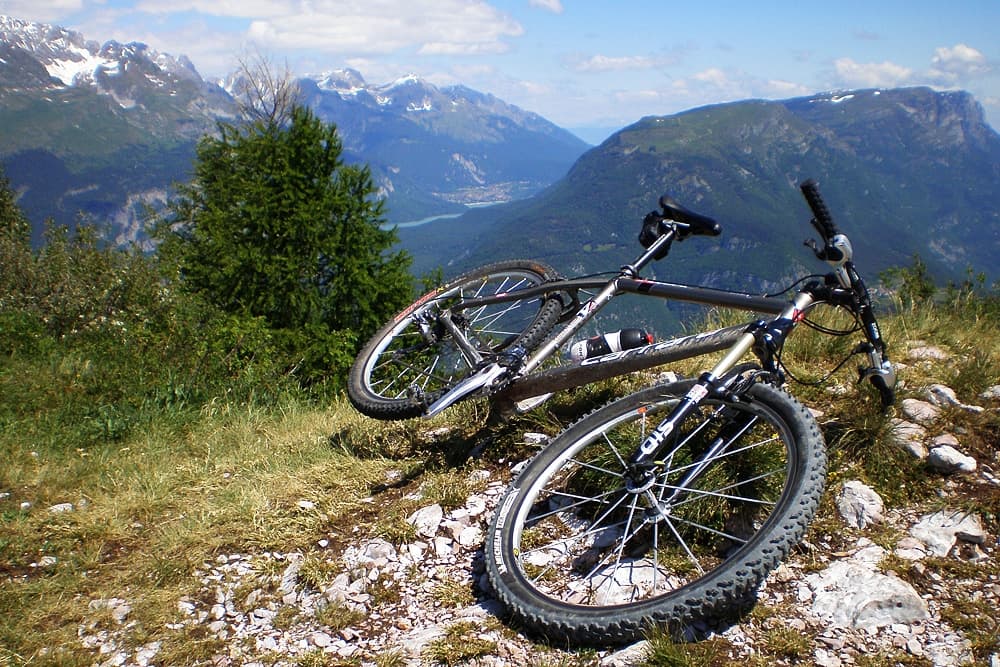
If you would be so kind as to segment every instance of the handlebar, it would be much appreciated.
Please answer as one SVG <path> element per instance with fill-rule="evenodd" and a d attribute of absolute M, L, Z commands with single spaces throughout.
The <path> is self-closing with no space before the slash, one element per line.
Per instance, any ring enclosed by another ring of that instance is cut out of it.
<path fill-rule="evenodd" d="M 835 236 L 840 233 L 833 221 L 832 217 L 819 191 L 817 182 L 811 178 L 800 184 L 800 188 L 814 215 L 810 222 L 817 229 L 825 244 L 829 244 Z"/>

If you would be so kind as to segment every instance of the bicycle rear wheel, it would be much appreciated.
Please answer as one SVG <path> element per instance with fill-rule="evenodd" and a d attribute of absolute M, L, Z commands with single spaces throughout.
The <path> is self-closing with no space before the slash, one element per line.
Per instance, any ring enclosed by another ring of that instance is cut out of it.
<path fill-rule="evenodd" d="M 557 276 L 555 271 L 542 263 L 524 260 L 513 260 L 489 265 L 468 272 L 420 298 L 377 332 L 360 352 L 349 374 L 348 395 L 353 405 L 363 414 L 385 420 L 410 418 L 422 415 L 428 405 L 469 374 L 474 365 L 440 318 L 441 312 L 453 308 L 463 299 L 507 293 L 538 285 Z M 462 335 L 485 360 L 518 344 L 529 351 L 537 346 L 556 323 L 563 309 L 559 298 L 536 296 L 458 311 L 451 319 Z"/>
<path fill-rule="evenodd" d="M 755 384 L 737 401 L 706 400 L 696 413 L 666 438 L 667 446 L 652 475 L 639 486 L 625 468 L 628 458 L 693 385 L 690 381 L 649 388 L 613 402 L 572 425 L 538 454 L 511 486 L 494 516 L 485 549 L 488 577 L 497 596 L 525 629 L 558 641 L 609 644 L 632 641 L 654 626 L 676 628 L 739 604 L 802 537 L 817 508 L 823 488 L 826 466 L 825 446 L 816 423 L 808 411 L 786 393 L 768 385 Z"/>

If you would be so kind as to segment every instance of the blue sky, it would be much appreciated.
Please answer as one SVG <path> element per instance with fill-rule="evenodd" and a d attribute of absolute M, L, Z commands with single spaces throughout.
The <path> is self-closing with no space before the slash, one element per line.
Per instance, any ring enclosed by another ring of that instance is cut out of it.
<path fill-rule="evenodd" d="M 461 83 L 542 115 L 595 141 L 602 138 L 602 129 L 618 129 L 646 115 L 668 114 L 707 104 L 754 97 L 777 99 L 848 88 L 918 85 L 969 90 L 982 103 L 993 126 L 1000 129 L 1000 0 L 903 1 L 751 2 L 673 1 L 479 0 L 0 0 L 0 13 L 81 30 L 90 40 L 144 41 L 158 51 L 189 57 L 204 76 L 220 76 L 235 68 L 238 58 L 258 52 L 302 75 L 346 67 L 358 69 L 370 83 L 384 83 L 412 72 L 440 85 Z"/>

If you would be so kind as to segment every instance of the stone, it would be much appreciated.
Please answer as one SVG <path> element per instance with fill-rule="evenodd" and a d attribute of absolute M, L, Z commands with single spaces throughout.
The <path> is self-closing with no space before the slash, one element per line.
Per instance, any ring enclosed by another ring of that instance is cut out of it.
<path fill-rule="evenodd" d="M 962 405 L 953 389 L 943 384 L 933 384 L 926 388 L 925 394 L 929 402 L 937 406 L 949 406 L 947 405 L 957 406 Z"/>
<path fill-rule="evenodd" d="M 53 505 L 48 508 L 48 512 L 54 514 L 73 512 L 74 510 L 74 504 L 67 502 Z"/>
<path fill-rule="evenodd" d="M 136 664 L 140 667 L 146 667 L 154 662 L 153 660 L 160 650 L 162 645 L 161 641 L 153 641 L 141 647 L 137 650 L 135 658 Z"/>
<path fill-rule="evenodd" d="M 993 385 L 979 395 L 979 399 L 980 398 L 987 400 L 1000 400 L 1000 385 Z"/>
<path fill-rule="evenodd" d="M 916 458 L 925 460 L 929 452 L 923 442 L 927 435 L 926 429 L 918 424 L 897 418 L 894 418 L 891 423 L 892 435 L 894 441 L 896 445 L 910 452 Z"/>
<path fill-rule="evenodd" d="M 931 447 L 941 446 L 945 445 L 957 448 L 960 444 L 956 436 L 950 433 L 944 433 L 933 438 L 931 442 Z"/>
<path fill-rule="evenodd" d="M 811 608 L 812 612 L 833 626 L 856 628 L 878 628 L 897 623 L 910 623 L 928 618 L 927 607 L 917 592 L 907 583 L 897 577 L 876 572 L 868 566 L 846 560 L 835 562 L 826 570 L 807 576 L 806 581 L 813 590 L 814 598 Z"/>
<path fill-rule="evenodd" d="M 908 398 L 901 401 L 901 406 L 903 413 L 907 418 L 919 423 L 927 423 L 936 420 L 940 413 L 940 408 L 928 402 L 916 399 Z"/>
<path fill-rule="evenodd" d="M 630 667 L 634 665 L 643 663 L 648 656 L 650 646 L 648 641 L 644 640 L 632 644 L 607 655 L 600 662 L 601 667 Z"/>
<path fill-rule="evenodd" d="M 407 522 L 415 528 L 418 534 L 428 538 L 433 538 L 436 534 L 444 515 L 442 508 L 438 503 L 430 506 L 419 509 L 407 518 Z"/>
<path fill-rule="evenodd" d="M 884 505 L 882 499 L 872 488 L 857 480 L 853 480 L 844 483 L 840 493 L 837 498 L 837 505 L 840 515 L 851 528 L 864 528 L 883 520 Z"/>
<path fill-rule="evenodd" d="M 363 561 L 378 567 L 385 567 L 388 563 L 398 559 L 398 555 L 394 546 L 389 542 L 383 539 L 374 539 L 366 544 L 362 551 L 361 557 Z"/>
<path fill-rule="evenodd" d="M 483 541 L 483 531 L 477 526 L 468 526 L 463 529 L 456 539 L 456 542 L 463 547 L 472 547 Z"/>
<path fill-rule="evenodd" d="M 817 667 L 842 667 L 842 661 L 838 656 L 821 647 L 817 647 L 814 652 L 814 660 Z"/>
<path fill-rule="evenodd" d="M 295 554 L 296 558 L 293 558 L 282 574 L 279 586 L 278 585 L 277 593 L 282 596 L 294 593 L 299 573 L 303 562 L 301 555 Z"/>
<path fill-rule="evenodd" d="M 333 638 L 325 632 L 314 632 L 309 638 L 311 643 L 318 648 L 324 648 L 330 646 L 333 641 Z"/>
<path fill-rule="evenodd" d="M 316 508 L 316 504 L 312 501 L 307 500 L 303 499 L 298 501 L 297 506 L 302 510 L 307 511 L 312 510 Z"/>
<path fill-rule="evenodd" d="M 526 432 L 523 437 L 525 444 L 539 446 L 547 444 L 551 437 L 546 434 L 533 432 Z"/>
<path fill-rule="evenodd" d="M 485 513 L 487 506 L 486 500 L 484 497 L 477 495 L 473 495 L 468 498 L 465 507 L 470 517 L 477 517 Z"/>
<path fill-rule="evenodd" d="M 960 512 L 941 511 L 922 517 L 910 530 L 910 535 L 919 540 L 925 545 L 931 556 L 946 556 L 951 550 L 961 534 L 968 543 L 980 539 L 985 542 L 986 534 L 978 516 Z"/>
<path fill-rule="evenodd" d="M 908 357 L 913 360 L 943 360 L 948 359 L 948 354 L 940 348 L 935 346 L 924 346 L 913 347 L 908 353 Z"/>
<path fill-rule="evenodd" d="M 970 473 L 975 471 L 977 467 L 977 463 L 975 459 L 960 452 L 950 445 L 939 445 L 930 450 L 927 460 L 928 465 L 932 468 L 942 473 L 949 474 L 960 472 Z"/>
<path fill-rule="evenodd" d="M 894 550 L 895 555 L 906 560 L 918 561 L 924 558 L 928 555 L 923 542 L 913 537 L 905 537 L 898 542 Z"/>

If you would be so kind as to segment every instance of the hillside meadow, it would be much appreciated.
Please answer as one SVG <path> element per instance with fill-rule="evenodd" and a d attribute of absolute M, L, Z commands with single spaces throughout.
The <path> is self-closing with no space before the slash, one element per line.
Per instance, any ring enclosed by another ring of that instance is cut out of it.
<path fill-rule="evenodd" d="M 415 536 L 408 516 L 431 503 L 453 510 L 491 482 L 509 482 L 512 465 L 534 453 L 525 433 L 554 434 L 590 409 L 655 379 L 641 374 L 567 392 L 525 416 L 497 415 L 484 400 L 460 405 L 434 420 L 379 423 L 363 417 L 350 408 L 336 380 L 304 388 L 275 353 L 264 327 L 227 316 L 165 287 L 144 257 L 65 240 L 50 244 L 43 259 L 5 270 L 0 319 L 0 665 L 91 665 L 112 660 L 111 643 L 135 657 L 140 647 L 156 646 L 152 665 L 223 664 L 233 655 L 261 664 L 408 664 L 398 651 L 336 659 L 313 649 L 292 657 L 250 645 L 239 647 L 203 629 L 179 631 L 180 605 L 203 598 L 206 566 L 230 554 L 302 554 L 302 587 L 329 585 L 346 547 L 374 537 L 401 547 Z M 850 364 L 822 386 L 791 386 L 795 394 L 819 412 L 831 452 L 830 488 L 846 478 L 862 479 L 880 493 L 888 506 L 934 508 L 946 502 L 982 516 L 990 536 L 1000 532 L 1000 490 L 975 478 L 936 475 L 893 443 L 890 418 L 864 386 L 856 386 Z M 997 291 L 970 286 L 938 290 L 935 298 L 911 298 L 922 277 L 906 270 L 896 273 L 901 290 L 881 322 L 894 359 L 920 343 L 948 351 L 947 360 L 901 366 L 901 399 L 932 382 L 948 384 L 967 403 L 1000 381 L 1000 341 Z M 803 328 L 792 340 L 785 358 L 799 377 L 818 380 L 837 365 L 857 341 L 827 337 Z M 1000 471 L 1000 418 L 995 406 L 979 414 L 947 413 L 982 468 Z M 948 602 L 956 623 L 983 660 L 999 650 L 993 611 L 973 595 Z M 656 635 L 638 661 L 647 664 L 727 664 L 719 642 L 680 644 Z M 495 655 L 496 645 L 475 642 L 456 630 L 424 652 L 423 663 L 456 664 Z M 757 664 L 810 664 L 811 650 L 785 633 L 761 630 Z M 288 625 L 364 634 L 366 620 L 328 612 L 282 618 Z M 560 650 L 524 639 L 533 664 L 594 664 L 600 658 L 593 649 Z M 437 606 L 468 604 L 484 594 L 444 580 L 436 591 Z M 836 511 L 828 500 L 807 539 L 821 532 L 839 549 Z M 903 651 L 874 656 L 866 665 L 930 664 Z M 995 550 L 975 576 L 995 583 L 1000 572 Z M 693 376 L 708 362 L 700 358 L 668 369 Z M 116 614 L 107 600 L 128 600 L 127 616 Z M 493 619 L 497 631 L 513 636 L 519 631 Z M 939 563 L 942 576 L 953 576 L 957 564 Z"/>

